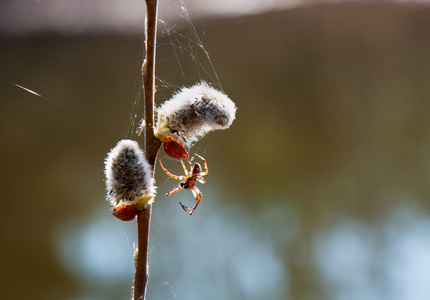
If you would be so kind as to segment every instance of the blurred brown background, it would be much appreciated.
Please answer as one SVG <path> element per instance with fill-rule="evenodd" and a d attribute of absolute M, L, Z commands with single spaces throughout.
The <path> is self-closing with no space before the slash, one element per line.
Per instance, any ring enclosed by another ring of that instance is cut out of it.
<path fill-rule="evenodd" d="M 350 2 L 333 4 L 307 5 L 249 16 L 203 19 L 187 23 L 190 18 L 160 22 L 157 76 L 157 104 L 168 98 L 177 88 L 204 79 L 222 87 L 238 106 L 237 118 L 230 129 L 210 134 L 190 150 L 207 158 L 210 172 L 202 189 L 203 201 L 192 218 L 185 214 L 177 202 L 193 203 L 191 192 L 184 191 L 167 198 L 163 195 L 178 183 L 156 169 L 158 196 L 154 205 L 151 236 L 149 299 L 428 299 L 430 295 L 430 222 L 429 214 L 430 146 L 430 6 L 409 3 L 382 2 Z M 144 139 L 133 134 L 142 110 L 139 68 L 142 62 L 143 34 L 106 31 L 90 31 L 70 34 L 55 30 L 21 35 L 4 34 L 0 40 L 0 110 L 1 132 L 0 165 L 2 200 L 0 271 L 0 299 L 130 299 L 133 274 L 132 256 L 136 230 L 134 222 L 122 222 L 110 216 L 109 206 L 104 200 L 103 161 L 107 152 L 122 138 Z M 181 174 L 181 165 L 161 152 L 159 156 L 173 173 Z M 16 83 L 43 95 L 39 98 L 11 84 Z"/>

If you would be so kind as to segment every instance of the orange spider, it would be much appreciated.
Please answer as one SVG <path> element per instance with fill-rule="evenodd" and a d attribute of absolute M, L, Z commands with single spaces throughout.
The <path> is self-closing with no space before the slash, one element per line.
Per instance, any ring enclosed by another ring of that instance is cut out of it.
<path fill-rule="evenodd" d="M 198 163 L 194 163 L 194 167 L 188 159 L 188 162 L 190 166 L 190 171 L 187 170 L 185 165 L 181 158 L 181 163 L 185 173 L 185 175 L 181 176 L 174 175 L 165 169 L 160 159 L 160 164 L 165 173 L 169 176 L 175 179 L 183 181 L 178 186 L 174 188 L 165 195 L 168 196 L 183 189 L 191 190 L 194 196 L 196 201 L 195 205 L 191 208 L 185 206 L 180 202 L 179 202 L 184 211 L 191 215 L 197 207 L 201 201 L 202 195 L 200 191 L 196 185 L 197 181 L 203 184 L 205 183 L 203 176 L 208 175 L 208 169 L 206 161 L 201 155 L 194 154 L 203 160 L 205 168 L 205 172 L 202 172 L 202 166 Z"/>

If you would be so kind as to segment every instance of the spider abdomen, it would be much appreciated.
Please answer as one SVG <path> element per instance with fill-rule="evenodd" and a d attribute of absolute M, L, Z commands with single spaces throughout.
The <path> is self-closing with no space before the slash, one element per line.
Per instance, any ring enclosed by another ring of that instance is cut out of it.
<path fill-rule="evenodd" d="M 199 163 L 195 163 L 197 164 L 194 164 L 192 171 L 192 175 L 195 176 L 198 174 L 200 174 L 202 169 L 201 168 L 200 164 Z"/>

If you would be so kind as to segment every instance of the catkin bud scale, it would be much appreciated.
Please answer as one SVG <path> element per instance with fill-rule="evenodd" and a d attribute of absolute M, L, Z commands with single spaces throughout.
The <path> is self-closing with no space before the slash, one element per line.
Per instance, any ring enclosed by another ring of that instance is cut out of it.
<path fill-rule="evenodd" d="M 113 207 L 112 215 L 113 215 L 117 218 L 123 221 L 130 221 L 134 219 L 137 214 L 137 210 L 135 206 L 136 205 L 122 205 L 120 204 Z"/>

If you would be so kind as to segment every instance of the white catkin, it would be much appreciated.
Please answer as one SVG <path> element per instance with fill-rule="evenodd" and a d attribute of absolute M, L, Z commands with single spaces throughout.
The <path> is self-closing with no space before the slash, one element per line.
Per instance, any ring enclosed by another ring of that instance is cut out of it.
<path fill-rule="evenodd" d="M 138 204 L 139 207 L 152 203 L 156 189 L 151 167 L 145 158 L 142 150 L 139 146 L 137 142 L 130 140 L 122 140 L 109 152 L 105 162 L 106 187 L 107 193 L 106 199 L 113 205 L 121 204 L 126 205 Z"/>
<path fill-rule="evenodd" d="M 156 137 L 162 140 L 169 136 L 186 144 L 189 146 L 207 133 L 214 130 L 227 129 L 232 123 L 235 118 L 236 111 L 236 107 L 234 103 L 228 96 L 212 87 L 205 82 L 201 82 L 189 88 L 184 87 L 171 98 L 163 103 L 157 110 L 157 122 L 155 132 Z"/>

